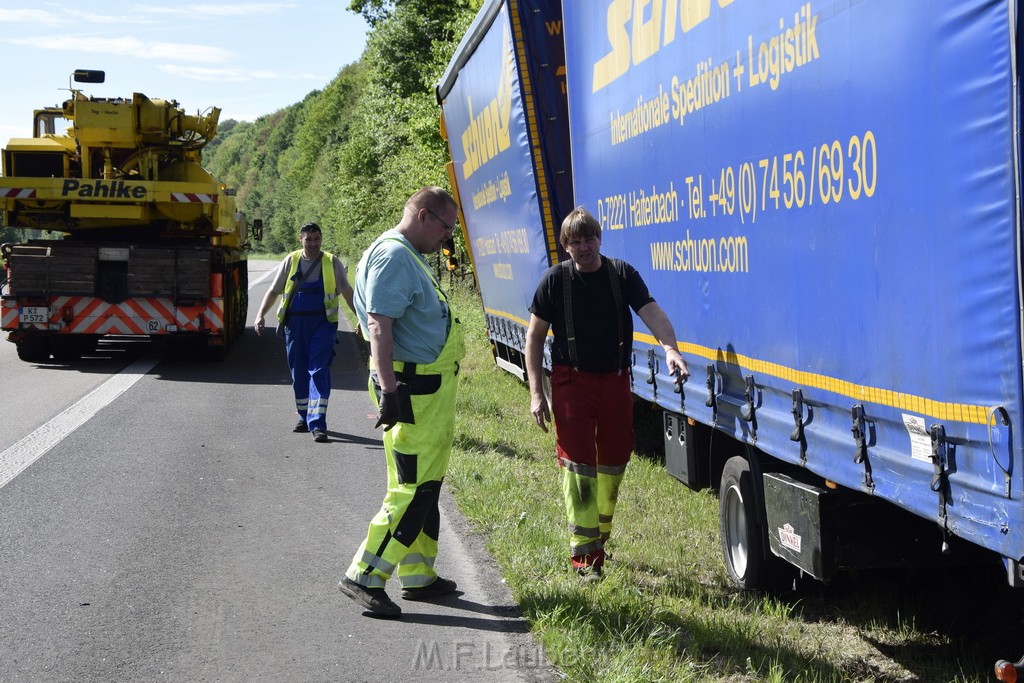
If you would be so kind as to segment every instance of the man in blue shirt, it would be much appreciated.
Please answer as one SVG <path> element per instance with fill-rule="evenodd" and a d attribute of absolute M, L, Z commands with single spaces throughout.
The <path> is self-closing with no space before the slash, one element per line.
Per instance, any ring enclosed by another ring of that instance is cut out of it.
<path fill-rule="evenodd" d="M 438 576 L 434 569 L 440 523 L 439 494 L 452 447 L 458 362 L 465 354 L 461 324 L 453 317 L 446 297 L 424 256 L 438 251 L 451 239 L 458 213 L 454 199 L 440 187 L 424 187 L 407 200 L 399 225 L 379 237 L 364 253 L 356 270 L 354 303 L 359 322 L 370 344 L 370 394 L 380 413 L 376 426 L 384 426 L 383 443 L 387 461 L 387 494 L 338 588 L 374 616 L 389 618 L 401 617 L 401 609 L 389 598 L 383 586 L 396 571 L 405 600 L 426 600 L 455 592 L 456 582 Z"/>

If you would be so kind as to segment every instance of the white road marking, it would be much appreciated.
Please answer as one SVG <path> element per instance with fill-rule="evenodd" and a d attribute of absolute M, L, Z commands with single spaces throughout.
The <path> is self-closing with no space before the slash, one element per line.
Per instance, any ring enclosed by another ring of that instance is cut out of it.
<path fill-rule="evenodd" d="M 250 290 L 254 288 L 263 282 L 269 279 L 276 273 L 277 269 L 273 267 L 273 269 L 267 271 L 260 277 L 249 285 Z"/>
<path fill-rule="evenodd" d="M 149 372 L 159 361 L 160 357 L 147 357 L 137 361 L 99 386 L 37 429 L 0 453 L 0 489 L 67 436 L 78 428 Z"/>
<path fill-rule="evenodd" d="M 160 358 L 145 358 L 137 361 L 117 375 L 112 377 L 75 403 L 4 451 L 0 455 L 0 489 L 8 483 L 67 436 L 90 419 L 98 412 L 145 375 L 159 362 Z M 276 269 L 271 269 L 249 285 L 250 290 L 271 277 Z"/>

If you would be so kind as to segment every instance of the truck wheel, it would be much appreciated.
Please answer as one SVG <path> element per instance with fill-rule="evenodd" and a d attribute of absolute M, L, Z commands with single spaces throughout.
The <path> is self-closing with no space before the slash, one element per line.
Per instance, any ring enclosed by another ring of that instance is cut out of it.
<path fill-rule="evenodd" d="M 238 302 L 236 308 L 236 332 L 235 339 L 240 338 L 246 331 L 246 325 L 248 313 L 248 280 L 247 265 L 245 261 L 237 266 L 239 274 L 238 295 Z"/>
<path fill-rule="evenodd" d="M 27 334 L 20 340 L 16 342 L 16 346 L 19 359 L 25 362 L 39 363 L 48 361 L 50 357 L 50 351 L 49 340 L 44 336 Z"/>
<path fill-rule="evenodd" d="M 742 589 L 747 590 L 767 588 L 772 583 L 771 568 L 765 555 L 766 533 L 758 518 L 753 488 L 753 478 L 746 458 L 735 456 L 726 462 L 721 478 L 719 502 L 720 506 L 720 536 L 725 566 L 731 579 Z"/>
<path fill-rule="evenodd" d="M 225 338 L 225 343 L 221 345 L 210 345 L 202 346 L 199 355 L 200 358 L 205 361 L 220 362 L 224 360 L 227 354 L 228 346 L 227 338 Z"/>
<path fill-rule="evenodd" d="M 90 353 L 96 349 L 96 341 L 92 336 L 78 335 L 65 335 L 51 338 L 51 349 L 54 359 L 59 362 L 69 362 L 80 360 L 84 354 Z"/>
<path fill-rule="evenodd" d="M 237 296 L 234 286 L 234 281 L 232 275 L 232 269 L 228 268 L 223 275 L 224 282 L 223 289 L 224 305 L 223 318 L 225 347 L 231 347 L 237 334 L 237 311 L 238 307 Z"/>

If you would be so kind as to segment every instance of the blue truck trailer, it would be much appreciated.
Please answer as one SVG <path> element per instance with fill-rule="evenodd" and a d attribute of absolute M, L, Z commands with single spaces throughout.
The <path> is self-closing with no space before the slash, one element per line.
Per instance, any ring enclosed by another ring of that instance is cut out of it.
<path fill-rule="evenodd" d="M 448 141 L 452 160 L 447 167 L 450 184 L 459 203 L 465 239 L 482 300 L 497 365 L 525 380 L 524 346 L 533 291 L 543 271 L 564 257 L 556 238 L 562 218 L 573 207 L 560 4 L 546 0 L 528 0 L 513 3 L 487 2 L 464 38 L 437 90 L 442 110 L 442 134 Z"/>
<path fill-rule="evenodd" d="M 1015 0 L 867 0 L 826 4 L 799 0 L 593 0 L 578 2 L 491 0 L 485 4 L 437 88 L 452 161 L 449 168 L 499 364 L 523 377 L 522 354 L 529 302 L 542 271 L 562 258 L 555 238 L 562 216 L 575 205 L 585 206 L 602 221 L 602 253 L 627 260 L 639 270 L 674 325 L 692 376 L 677 393 L 656 340 L 635 320 L 632 376 L 635 395 L 663 408 L 667 469 L 688 487 L 719 491 L 722 552 L 730 576 L 741 588 L 769 588 L 798 570 L 825 582 L 844 569 L 921 560 L 1002 562 L 1009 585 L 1024 586 L 1024 434 L 1022 426 L 1019 8 Z"/>

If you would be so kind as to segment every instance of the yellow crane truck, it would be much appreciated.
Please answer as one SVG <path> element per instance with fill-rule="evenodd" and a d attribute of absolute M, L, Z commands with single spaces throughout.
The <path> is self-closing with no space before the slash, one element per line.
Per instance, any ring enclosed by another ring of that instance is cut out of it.
<path fill-rule="evenodd" d="M 172 100 L 151 99 L 136 92 L 130 99 L 90 97 L 71 85 L 71 97 L 60 106 L 35 110 L 32 137 L 11 139 L 2 151 L 3 174 L 0 178 L 0 222 L 7 227 L 49 231 L 52 238 L 0 245 L 4 268 L 1 307 L 2 327 L 23 361 L 71 360 L 93 351 L 103 336 L 128 335 L 167 339 L 175 348 L 193 350 L 198 356 L 220 358 L 244 329 L 248 305 L 247 262 L 248 240 L 262 238 L 262 221 L 250 221 L 236 209 L 234 191 L 220 183 L 201 165 L 201 149 L 216 136 L 220 109 L 189 116 Z M 72 77 L 77 83 L 103 83 L 104 72 L 79 70 Z M 69 125 L 64 133 L 55 130 L 61 122 Z"/>

